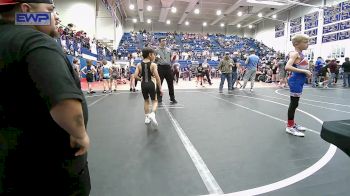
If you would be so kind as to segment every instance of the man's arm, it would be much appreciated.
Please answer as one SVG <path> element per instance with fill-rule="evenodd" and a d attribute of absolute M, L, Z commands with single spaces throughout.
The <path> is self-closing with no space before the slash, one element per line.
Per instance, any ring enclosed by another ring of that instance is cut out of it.
<path fill-rule="evenodd" d="M 223 66 L 223 61 L 221 60 L 219 64 L 218 68 L 221 72 L 221 70 Z"/>
<path fill-rule="evenodd" d="M 154 65 L 152 67 L 152 72 L 156 79 L 157 87 L 159 87 L 159 90 L 162 96 L 162 94 L 161 81 L 158 73 L 157 64 L 153 63 L 150 65 Z"/>
<path fill-rule="evenodd" d="M 50 113 L 54 121 L 71 135 L 71 148 L 79 148 L 75 155 L 77 156 L 85 154 L 90 144 L 89 137 L 86 131 L 81 103 L 79 100 L 73 99 L 67 99 L 59 102 L 51 108 Z"/>

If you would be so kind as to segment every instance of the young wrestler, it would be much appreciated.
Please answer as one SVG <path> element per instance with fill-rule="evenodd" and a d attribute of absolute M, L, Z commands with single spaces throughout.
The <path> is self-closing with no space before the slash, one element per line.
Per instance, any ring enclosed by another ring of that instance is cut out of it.
<path fill-rule="evenodd" d="M 300 34 L 292 37 L 292 43 L 295 48 L 295 51 L 289 53 L 289 59 L 286 65 L 285 69 L 292 72 L 291 76 L 288 81 L 290 89 L 290 104 L 288 110 L 288 122 L 286 132 L 296 136 L 304 137 L 304 134 L 302 131 L 305 131 L 305 128 L 294 123 L 294 117 L 295 113 L 301 94 L 302 94 L 303 86 L 306 80 L 306 77 L 311 77 L 311 73 L 308 69 L 308 62 L 302 53 L 302 51 L 308 49 L 308 45 L 309 37 L 306 35 Z"/>
<path fill-rule="evenodd" d="M 155 63 L 151 63 L 155 60 L 155 52 L 153 49 L 149 48 L 144 48 L 142 51 L 143 61 L 137 65 L 137 67 L 134 76 L 136 79 L 141 80 L 141 86 L 142 92 L 144 99 L 145 123 L 148 124 L 152 121 L 154 125 L 158 126 L 158 124 L 155 117 L 155 113 L 157 109 L 158 105 L 158 103 L 156 93 L 157 86 L 159 86 L 159 90 L 162 96 L 161 84 L 159 75 L 157 70 L 157 66 Z M 149 97 L 151 97 L 152 103 L 152 110 L 150 113 L 149 109 L 150 103 Z M 141 79 L 139 76 L 140 72 L 141 74 Z"/>

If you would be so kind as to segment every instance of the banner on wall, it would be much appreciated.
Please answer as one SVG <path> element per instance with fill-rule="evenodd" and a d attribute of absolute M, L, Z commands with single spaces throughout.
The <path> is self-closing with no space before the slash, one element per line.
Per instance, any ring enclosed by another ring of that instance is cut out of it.
<path fill-rule="evenodd" d="M 290 27 L 292 27 L 296 26 L 301 25 L 301 17 L 300 17 L 290 20 Z"/>
<path fill-rule="evenodd" d="M 305 15 L 304 18 L 305 30 L 306 30 L 318 27 L 319 12 L 317 12 L 319 11 L 315 12 Z"/>
<path fill-rule="evenodd" d="M 333 23 L 339 21 L 340 21 L 342 10 L 342 3 L 340 3 L 331 7 L 324 8 L 324 24 L 328 24 Z"/>
<path fill-rule="evenodd" d="M 311 30 L 305 31 L 304 34 L 309 35 L 307 36 L 312 37 L 317 36 L 318 30 L 319 29 L 313 29 Z"/>
<path fill-rule="evenodd" d="M 338 35 L 338 40 L 341 40 L 350 39 L 350 31 L 342 31 L 344 32 L 339 32 Z"/>
<path fill-rule="evenodd" d="M 333 41 L 337 41 L 338 39 L 338 33 L 334 33 L 332 34 L 323 35 L 322 38 L 322 43 L 332 42 Z"/>
<path fill-rule="evenodd" d="M 275 27 L 275 38 L 281 37 L 284 36 L 284 27 L 285 29 L 284 23 L 279 23 L 281 24 L 277 24 Z"/>
<path fill-rule="evenodd" d="M 279 31 L 275 32 L 275 38 L 282 37 L 284 36 L 284 29 L 283 31 Z"/>
<path fill-rule="evenodd" d="M 294 33 L 301 32 L 301 28 L 302 30 L 301 25 L 299 25 L 297 26 L 291 27 L 290 32 L 290 33 Z"/>
<path fill-rule="evenodd" d="M 342 2 L 331 7 L 324 8 L 324 24 L 328 24 L 340 21 L 341 20 L 345 20 L 350 19 L 350 1 L 344 1 L 346 2 Z"/>
<path fill-rule="evenodd" d="M 301 17 L 300 17 L 290 20 L 290 32 L 291 34 L 299 32 L 301 32 Z"/>
<path fill-rule="evenodd" d="M 317 37 L 313 37 L 309 39 L 309 45 L 313 45 L 317 44 Z"/>
<path fill-rule="evenodd" d="M 322 33 L 323 33 L 322 39 L 322 43 L 324 43 L 341 40 L 350 39 L 349 35 L 349 31 L 345 31 L 350 28 L 350 1 L 346 1 L 337 4 L 331 7 L 325 8 L 324 9 L 324 24 L 328 24 L 327 25 L 323 27 Z M 341 21 L 344 20 L 346 21 Z"/>

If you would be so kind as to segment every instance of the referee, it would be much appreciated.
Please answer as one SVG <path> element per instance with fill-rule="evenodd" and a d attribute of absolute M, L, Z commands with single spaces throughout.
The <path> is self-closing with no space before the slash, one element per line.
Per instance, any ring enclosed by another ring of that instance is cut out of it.
<path fill-rule="evenodd" d="M 166 43 L 166 39 L 164 38 L 159 38 L 160 45 L 156 52 L 157 55 L 156 62 L 158 65 L 158 72 L 160 77 L 161 83 L 162 85 L 164 78 L 165 78 L 167 82 L 169 91 L 170 100 L 172 104 L 176 104 L 177 102 L 175 99 L 174 90 L 174 86 L 173 81 L 174 83 L 173 73 L 171 67 L 171 52 L 169 49 L 165 48 Z M 162 97 L 160 94 L 159 89 L 157 89 L 157 94 L 158 102 L 162 104 Z"/>

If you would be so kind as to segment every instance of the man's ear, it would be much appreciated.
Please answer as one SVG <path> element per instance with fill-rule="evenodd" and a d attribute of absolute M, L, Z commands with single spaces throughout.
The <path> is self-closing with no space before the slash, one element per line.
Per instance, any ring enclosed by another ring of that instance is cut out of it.
<path fill-rule="evenodd" d="M 23 4 L 20 4 L 20 10 L 23 12 L 30 12 L 30 11 L 32 8 L 29 4 L 25 3 L 21 3 Z"/>

